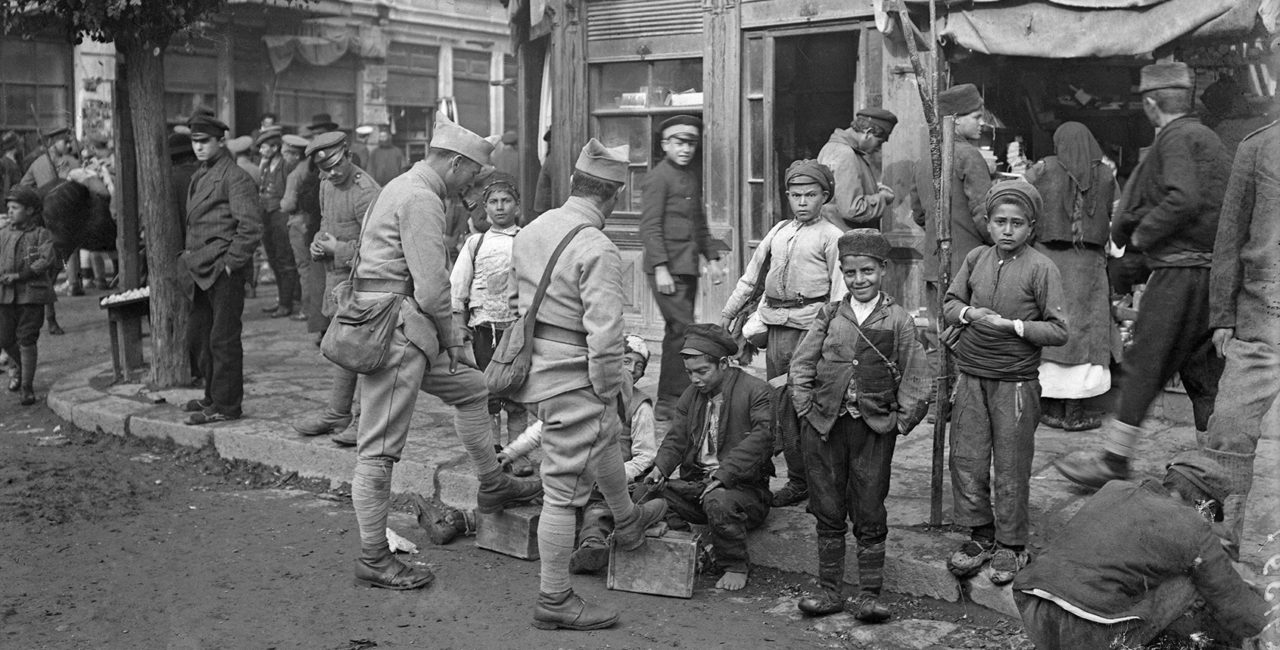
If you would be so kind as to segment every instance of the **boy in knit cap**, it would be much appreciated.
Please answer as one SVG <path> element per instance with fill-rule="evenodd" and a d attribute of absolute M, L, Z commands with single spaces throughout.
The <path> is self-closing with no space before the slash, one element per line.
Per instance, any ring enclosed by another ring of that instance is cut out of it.
<path fill-rule="evenodd" d="M 889 619 L 890 611 L 880 600 L 888 528 L 885 501 L 889 492 L 891 464 L 897 436 L 906 434 L 922 419 L 927 408 L 930 380 L 924 351 L 916 336 L 913 317 L 881 289 L 891 245 L 876 229 L 856 229 L 842 235 L 838 244 L 844 281 L 850 298 L 826 304 L 818 314 L 790 364 L 792 398 L 802 422 L 801 437 L 811 497 L 809 507 L 817 523 L 820 595 L 802 598 L 798 606 L 807 615 L 820 616 L 842 611 L 847 521 L 852 521 L 857 545 L 859 588 L 854 613 L 859 620 L 876 623 Z"/>
<path fill-rule="evenodd" d="M 1029 559 L 1025 549 L 1029 531 L 1028 503 L 1035 430 L 1040 418 L 1040 387 L 1038 379 L 1041 347 L 1063 345 L 1067 340 L 1063 286 L 1056 264 L 1027 244 L 1043 202 L 1035 187 L 1020 179 L 994 185 L 987 195 L 988 231 L 996 246 L 976 248 L 969 253 L 947 293 L 944 315 L 948 324 L 963 328 L 954 349 L 958 373 L 950 454 L 955 523 L 971 527 L 971 538 L 948 559 L 948 567 L 958 578 L 972 576 L 990 559 L 993 584 L 1009 583 Z"/>
<path fill-rule="evenodd" d="M 0 349 L 4 350 L 17 368 L 8 385 L 10 391 L 21 392 L 21 405 L 33 405 L 36 401 L 33 386 L 37 362 L 37 341 L 44 318 L 44 305 L 53 300 L 52 282 L 47 271 L 56 261 L 52 233 L 41 224 L 42 201 L 37 191 L 23 185 L 16 185 L 6 194 L 7 223 L 0 227 Z"/>

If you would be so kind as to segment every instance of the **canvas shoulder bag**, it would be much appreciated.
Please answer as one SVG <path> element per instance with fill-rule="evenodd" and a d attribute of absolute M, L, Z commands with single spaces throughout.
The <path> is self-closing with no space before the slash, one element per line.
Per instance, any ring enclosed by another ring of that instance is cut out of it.
<path fill-rule="evenodd" d="M 508 328 L 496 347 L 491 360 L 484 372 L 487 387 L 492 397 L 509 398 L 522 388 L 527 378 L 531 365 L 533 332 L 539 307 L 548 287 L 558 259 L 563 251 L 578 233 L 590 225 L 581 223 L 567 233 L 552 254 L 545 268 L 538 287 L 527 312 L 516 319 Z M 515 281 L 514 277 L 508 281 Z"/>

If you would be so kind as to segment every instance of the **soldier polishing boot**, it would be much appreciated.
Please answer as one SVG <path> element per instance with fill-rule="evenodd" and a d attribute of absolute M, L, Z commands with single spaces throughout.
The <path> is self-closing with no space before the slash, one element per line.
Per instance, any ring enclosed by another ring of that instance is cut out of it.
<path fill-rule="evenodd" d="M 817 544 L 819 567 L 818 582 L 820 591 L 817 595 L 805 596 L 798 601 L 798 608 L 805 614 L 811 616 L 825 616 L 843 611 L 843 583 L 845 568 L 846 543 L 844 537 L 818 537 Z"/>
<path fill-rule="evenodd" d="M 516 479 L 499 471 L 492 476 L 482 478 L 477 497 L 477 510 L 484 514 L 495 514 L 511 506 L 526 503 L 542 495 L 542 485 L 540 479 Z"/>
<path fill-rule="evenodd" d="M 618 619 L 618 613 L 600 606 L 589 604 L 570 589 L 556 594 L 539 593 L 537 604 L 535 609 L 533 626 L 539 629 L 552 630 L 557 629 L 580 630 L 593 630 L 606 628 L 615 624 Z"/>
<path fill-rule="evenodd" d="M 645 533 L 649 528 L 662 522 L 666 514 L 667 504 L 665 500 L 651 500 L 634 507 L 632 516 L 624 520 L 620 518 L 616 521 L 614 536 L 615 543 L 624 551 L 630 551 L 635 550 L 643 544 Z"/>

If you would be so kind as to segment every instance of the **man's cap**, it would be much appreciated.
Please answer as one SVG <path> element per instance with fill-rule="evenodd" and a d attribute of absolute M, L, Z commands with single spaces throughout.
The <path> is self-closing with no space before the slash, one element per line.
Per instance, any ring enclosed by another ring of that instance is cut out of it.
<path fill-rule="evenodd" d="M 175 132 L 168 135 L 168 149 L 171 160 L 185 154 L 191 154 L 193 151 L 189 134 Z"/>
<path fill-rule="evenodd" d="M 431 149 L 441 149 L 460 154 L 477 163 L 484 166 L 491 166 L 490 157 L 494 146 L 477 134 L 453 122 L 442 116 L 438 115 L 430 144 Z"/>
<path fill-rule="evenodd" d="M 865 118 L 871 123 L 880 128 L 885 134 L 886 140 L 892 132 L 898 121 L 897 115 L 889 111 L 882 108 L 870 107 L 858 111 L 856 116 Z"/>
<path fill-rule="evenodd" d="M 305 155 L 313 160 L 317 165 L 330 166 L 347 153 L 347 138 L 341 131 L 332 131 L 318 135 L 311 139 L 305 150 Z"/>
<path fill-rule="evenodd" d="M 282 140 L 283 132 L 281 126 L 273 126 L 262 129 L 257 136 L 254 140 L 253 146 L 257 147 L 269 142 Z"/>
<path fill-rule="evenodd" d="M 801 159 L 793 162 L 787 169 L 785 175 L 785 185 L 788 187 L 792 185 L 818 184 L 827 192 L 829 201 L 833 192 L 834 184 L 834 176 L 830 168 L 814 159 Z"/>
<path fill-rule="evenodd" d="M 0 136 L 0 151 L 6 151 L 18 148 L 21 143 L 21 139 L 15 131 L 8 131 L 1 135 Z"/>
<path fill-rule="evenodd" d="M 707 354 L 714 358 L 721 358 L 736 355 L 739 349 L 735 339 L 722 327 L 716 324 L 707 323 L 691 324 L 686 329 L 684 342 L 681 349 L 681 355 L 690 355 Z"/>
<path fill-rule="evenodd" d="M 891 247 L 890 243 L 878 229 L 866 228 L 857 228 L 844 233 L 838 240 L 838 254 L 841 258 L 851 255 L 872 257 L 883 262 L 888 260 Z"/>
<path fill-rule="evenodd" d="M 1167 472 L 1175 472 L 1220 503 L 1225 503 L 1226 498 L 1232 491 L 1232 485 L 1224 468 L 1217 462 L 1199 450 L 1181 452 L 1166 466 Z"/>
<path fill-rule="evenodd" d="M 202 113 L 196 113 L 189 118 L 187 123 L 192 139 L 221 138 L 225 136 L 229 128 L 226 124 L 213 116 Z"/>
<path fill-rule="evenodd" d="M 1150 91 L 1170 88 L 1193 89 L 1193 73 L 1187 64 L 1179 62 L 1173 63 L 1158 63 L 1145 66 L 1141 69 L 1139 93 L 1144 93 Z"/>
<path fill-rule="evenodd" d="M 501 139 L 502 143 L 510 146 L 518 143 L 518 136 L 517 132 L 513 130 L 510 130 L 503 133 Z"/>
<path fill-rule="evenodd" d="M 975 84 L 967 83 L 949 88 L 939 93 L 937 97 L 937 109 L 939 116 L 956 115 L 964 115 L 975 111 L 983 107 L 983 99 Z"/>
<path fill-rule="evenodd" d="M 629 144 L 611 148 L 604 146 L 597 138 L 592 138 L 582 149 L 575 165 L 575 171 L 580 172 L 603 180 L 626 184 L 629 173 L 630 153 Z"/>
<path fill-rule="evenodd" d="M 323 132 L 338 130 L 339 126 L 332 118 L 330 114 L 326 113 L 317 113 L 311 117 L 312 122 L 307 128 L 310 133 Z"/>
<path fill-rule="evenodd" d="M 650 358 L 650 352 L 644 339 L 634 334 L 630 334 L 625 336 L 625 348 L 626 352 L 638 354 L 646 364 Z"/>
<path fill-rule="evenodd" d="M 514 200 L 518 203 L 520 199 L 517 179 L 509 174 L 497 171 L 493 171 L 483 182 L 481 195 L 486 200 L 489 198 L 490 194 L 496 191 L 503 191 L 509 193 Z"/>
<path fill-rule="evenodd" d="M 227 141 L 226 144 L 227 149 L 233 154 L 239 154 L 247 152 L 253 145 L 253 139 L 248 135 L 244 135 Z"/>
<path fill-rule="evenodd" d="M 42 207 L 42 201 L 38 192 L 34 189 L 24 185 L 14 185 L 8 192 L 5 198 L 6 202 L 13 201 L 32 209 L 37 209 Z"/>
<path fill-rule="evenodd" d="M 283 144 L 286 146 L 305 150 L 309 143 L 308 138 L 293 134 L 286 134 L 282 136 Z"/>
<path fill-rule="evenodd" d="M 50 140 L 70 135 L 70 131 L 69 127 L 56 127 L 43 132 L 43 138 Z"/>
<path fill-rule="evenodd" d="M 696 142 L 700 140 L 703 123 L 699 118 L 691 115 L 676 115 L 661 123 L 661 135 L 663 139 L 674 138 L 689 142 Z"/>
<path fill-rule="evenodd" d="M 366 137 L 373 134 L 376 130 L 375 126 L 369 125 L 360 125 L 355 129 L 355 133 L 359 136 Z"/>

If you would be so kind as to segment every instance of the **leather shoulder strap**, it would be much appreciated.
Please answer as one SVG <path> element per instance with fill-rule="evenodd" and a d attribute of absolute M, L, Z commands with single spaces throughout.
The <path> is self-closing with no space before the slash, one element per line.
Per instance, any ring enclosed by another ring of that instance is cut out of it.
<path fill-rule="evenodd" d="M 536 314 L 548 287 L 557 262 L 562 253 L 579 232 L 589 227 L 589 224 L 580 224 L 568 232 L 551 255 L 545 268 L 538 287 L 525 318 L 525 327 L 527 338 L 531 338 L 536 318 Z"/>

